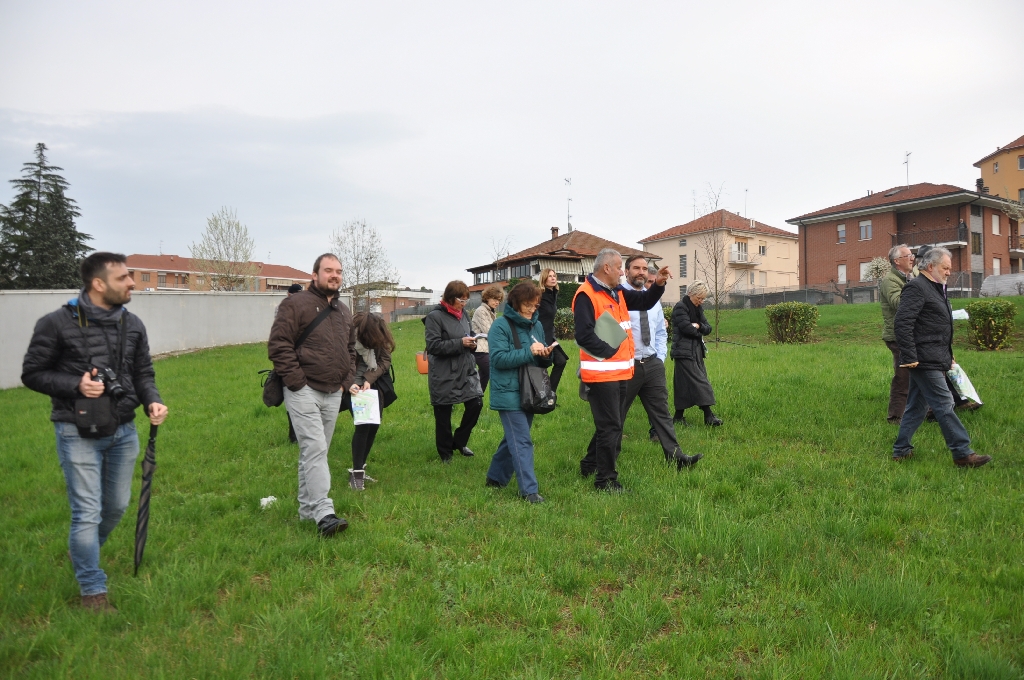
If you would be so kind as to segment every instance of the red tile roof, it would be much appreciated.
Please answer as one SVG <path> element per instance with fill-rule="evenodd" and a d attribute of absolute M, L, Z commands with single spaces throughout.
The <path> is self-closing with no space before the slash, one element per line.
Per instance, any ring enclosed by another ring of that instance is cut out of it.
<path fill-rule="evenodd" d="M 710 213 L 688 223 L 671 228 L 639 240 L 643 244 L 688 234 L 692 234 L 716 228 L 725 228 L 760 233 L 777 236 L 796 238 L 797 234 L 762 223 L 748 219 L 723 209 Z"/>
<path fill-rule="evenodd" d="M 596 256 L 602 249 L 609 248 L 615 249 L 624 256 L 628 256 L 636 254 L 652 259 L 660 259 L 660 256 L 629 246 L 625 246 L 579 230 L 575 230 L 571 232 L 510 255 L 497 262 L 471 268 L 466 271 L 489 268 L 496 264 L 503 264 L 519 260 L 543 256 L 558 259 L 572 259 L 579 260 L 583 258 Z"/>
<path fill-rule="evenodd" d="M 961 193 L 970 194 L 968 190 L 953 185 L 943 184 L 920 183 L 912 185 L 896 187 L 837 205 L 815 211 L 787 220 L 791 224 L 804 220 L 833 214 L 860 211 L 870 208 L 882 208 L 888 206 L 895 206 L 899 204 Z"/>
<path fill-rule="evenodd" d="M 1020 148 L 1024 148 L 1024 136 L 1022 136 L 1017 139 L 1002 147 L 996 148 L 998 149 L 973 164 L 976 167 L 980 167 L 984 162 L 993 157 L 1007 151 Z"/>
<path fill-rule="evenodd" d="M 127 265 L 129 269 L 144 269 L 160 271 L 195 272 L 190 258 L 180 257 L 176 255 L 160 255 L 132 254 L 127 256 Z M 285 265 L 268 264 L 261 262 L 251 262 L 258 267 L 257 277 L 305 280 L 311 279 L 312 275 Z"/>

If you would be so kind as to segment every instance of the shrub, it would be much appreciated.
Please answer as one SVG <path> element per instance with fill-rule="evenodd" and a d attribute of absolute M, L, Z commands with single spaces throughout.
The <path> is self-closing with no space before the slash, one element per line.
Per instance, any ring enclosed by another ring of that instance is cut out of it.
<path fill-rule="evenodd" d="M 672 314 L 674 307 L 672 306 L 664 305 L 662 306 L 664 318 L 670 323 L 671 323 Z"/>
<path fill-rule="evenodd" d="M 868 264 L 866 275 L 866 280 L 870 280 L 879 281 L 889 272 L 892 266 L 887 257 L 876 257 Z"/>
<path fill-rule="evenodd" d="M 778 304 L 765 306 L 765 314 L 769 337 L 773 341 L 781 343 L 804 343 L 809 341 L 818 321 L 819 312 L 816 306 L 799 302 L 786 302 Z"/>
<path fill-rule="evenodd" d="M 557 340 L 574 339 L 574 316 L 571 308 L 562 308 L 557 310 L 554 319 L 554 333 Z"/>
<path fill-rule="evenodd" d="M 997 350 L 1006 346 L 1011 338 L 1014 325 L 1013 320 L 1017 311 L 1015 305 L 1010 300 L 983 300 L 970 303 L 965 308 L 969 316 L 969 342 L 980 350 Z"/>
<path fill-rule="evenodd" d="M 570 282 L 559 282 L 558 287 L 557 304 L 558 308 L 571 308 L 572 302 L 575 294 L 581 284 Z"/>

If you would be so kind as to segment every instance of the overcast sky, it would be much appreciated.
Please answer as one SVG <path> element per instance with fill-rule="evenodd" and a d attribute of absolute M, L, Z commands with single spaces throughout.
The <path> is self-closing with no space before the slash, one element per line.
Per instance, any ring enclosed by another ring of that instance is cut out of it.
<path fill-rule="evenodd" d="M 491 240 L 511 236 L 514 251 L 548 239 L 551 225 L 566 228 L 566 177 L 572 177 L 573 227 L 626 244 L 693 218 L 693 192 L 725 183 L 724 206 L 785 229 L 785 219 L 905 182 L 904 152 L 910 151 L 910 180 L 973 186 L 976 160 L 1024 133 L 1024 4 L 1021 0 L 804 2 L 431 2 L 86 2 L 0 1 L 0 180 L 15 178 L 39 140 L 50 146 L 50 162 L 62 167 L 83 213 L 78 228 L 94 236 L 93 247 L 125 252 L 185 254 L 220 206 L 233 206 L 256 240 L 256 258 L 309 270 L 314 256 L 327 249 L 331 230 L 348 220 L 362 218 L 379 228 L 404 284 L 436 287 L 491 259 Z M 2 185 L 0 203 L 10 202 L 11 186 Z"/>

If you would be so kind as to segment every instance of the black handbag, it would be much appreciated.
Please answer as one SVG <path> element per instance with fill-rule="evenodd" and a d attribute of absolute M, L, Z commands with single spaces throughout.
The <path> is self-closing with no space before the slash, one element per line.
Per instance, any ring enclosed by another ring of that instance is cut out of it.
<path fill-rule="evenodd" d="M 520 397 L 520 407 L 523 412 L 534 414 L 544 414 L 552 412 L 557 407 L 557 396 L 551 386 L 550 377 L 545 369 L 531 363 L 519 367 Z M 518 350 L 522 349 L 521 341 L 515 328 L 511 321 L 506 318 L 511 331 L 514 347 Z"/>
<path fill-rule="evenodd" d="M 398 399 L 395 389 L 395 378 L 394 367 L 392 363 L 389 371 L 384 373 L 374 382 L 373 386 L 380 394 L 382 407 L 386 408 Z"/>
<path fill-rule="evenodd" d="M 267 407 L 276 407 L 281 405 L 284 399 L 283 382 L 279 374 L 273 369 L 264 369 L 257 372 L 262 376 L 261 385 L 263 389 L 263 401 Z M 306 327 L 295 344 L 295 349 L 299 348 L 314 330 L 330 313 L 334 309 L 330 304 Z"/>

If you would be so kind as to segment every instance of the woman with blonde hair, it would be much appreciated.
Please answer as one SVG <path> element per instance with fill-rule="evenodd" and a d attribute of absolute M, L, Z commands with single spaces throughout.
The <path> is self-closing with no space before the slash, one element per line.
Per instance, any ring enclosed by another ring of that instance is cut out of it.
<path fill-rule="evenodd" d="M 481 295 L 482 303 L 473 313 L 471 326 L 474 336 L 485 336 L 476 338 L 477 342 L 474 356 L 479 373 L 482 393 L 486 391 L 489 380 L 490 368 L 488 342 L 486 337 L 496 317 L 495 311 L 504 298 L 504 292 L 501 286 L 494 284 L 484 290 Z"/>
<path fill-rule="evenodd" d="M 686 424 L 684 410 L 697 404 L 703 412 L 705 425 L 716 427 L 724 423 L 710 409 L 716 403 L 713 389 L 708 379 L 705 363 L 706 349 L 703 338 L 713 331 L 706 318 L 702 305 L 710 293 L 708 286 L 702 281 L 696 281 L 688 287 L 686 295 L 674 306 L 672 314 L 672 357 L 674 361 L 674 422 Z"/>
<path fill-rule="evenodd" d="M 539 281 L 542 289 L 542 293 L 538 313 L 538 319 L 544 331 L 544 343 L 549 347 L 555 342 L 554 325 L 554 318 L 557 311 L 558 285 L 557 273 L 552 268 L 546 268 L 541 271 Z M 550 378 L 552 390 L 556 392 L 562 374 L 568 359 L 567 354 L 557 345 L 551 352 L 552 368 Z"/>

